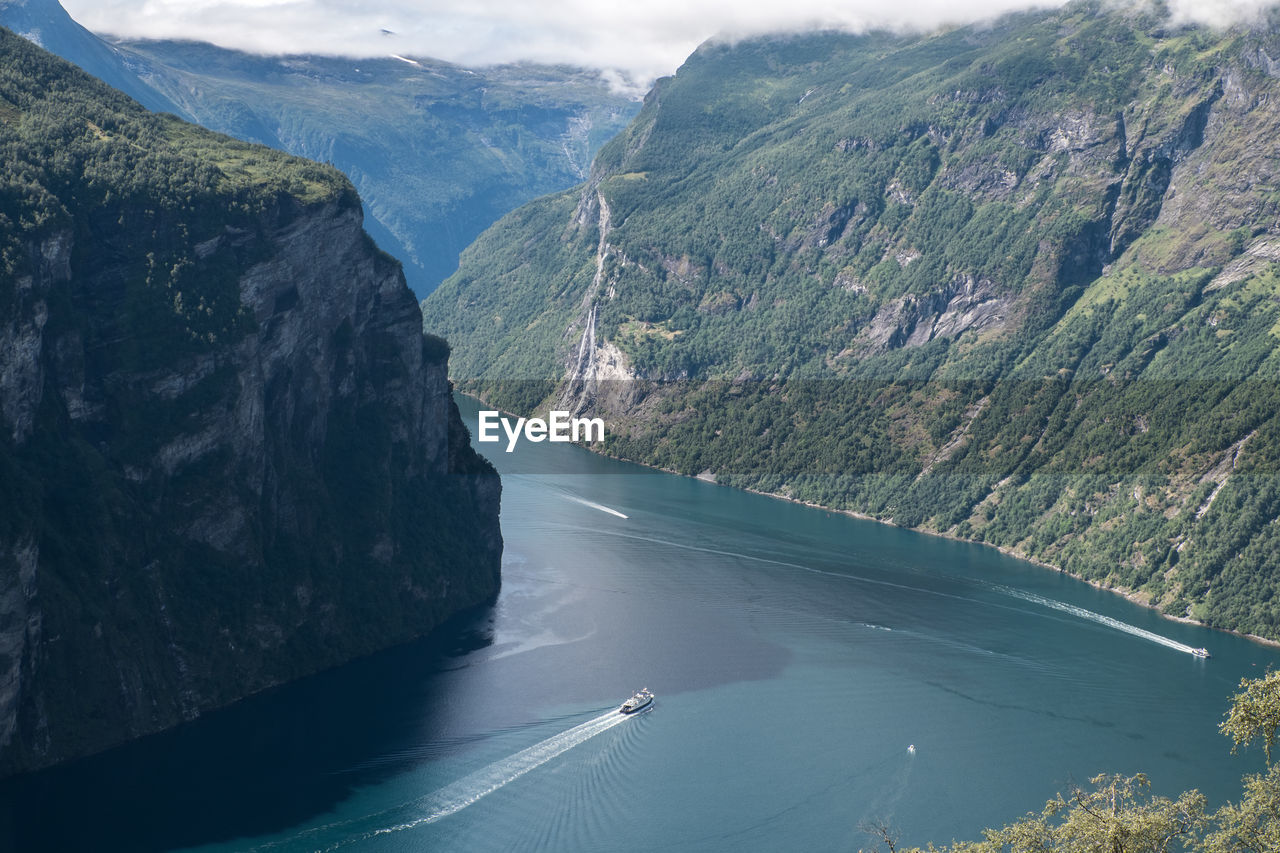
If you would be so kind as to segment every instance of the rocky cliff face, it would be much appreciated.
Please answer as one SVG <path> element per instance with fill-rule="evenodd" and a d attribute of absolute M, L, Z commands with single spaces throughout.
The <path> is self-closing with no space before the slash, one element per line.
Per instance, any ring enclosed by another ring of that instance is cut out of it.
<path fill-rule="evenodd" d="M 342 176 L 146 113 L 2 31 L 5 50 L 56 82 L 24 79 L 5 68 L 3 142 L 27 171 L 3 185 L 5 275 L 0 281 L 0 564 L 0 773 L 35 768 L 173 725 L 254 691 L 426 633 L 455 611 L 490 600 L 499 585 L 498 477 L 470 448 L 447 383 L 447 345 L 422 333 L 420 312 L 398 265 L 364 234 L 359 200 Z M 44 157 L 45 120 L 54 121 L 65 163 Z"/>

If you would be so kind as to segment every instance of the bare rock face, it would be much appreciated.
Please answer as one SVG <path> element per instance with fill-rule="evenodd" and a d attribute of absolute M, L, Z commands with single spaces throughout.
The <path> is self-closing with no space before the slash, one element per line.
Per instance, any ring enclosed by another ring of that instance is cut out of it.
<path fill-rule="evenodd" d="M 996 293 L 993 283 L 988 279 L 975 280 L 972 276 L 962 276 L 953 280 L 945 287 L 920 297 L 910 295 L 892 300 L 880 308 L 860 338 L 862 352 L 869 355 L 901 347 L 916 347 L 940 337 L 956 339 L 966 331 L 995 331 L 1004 329 L 1014 301 L 1009 295 Z"/>
<path fill-rule="evenodd" d="M 232 216 L 201 210 L 199 232 L 183 243 L 193 217 L 129 207 L 73 211 L 73 224 L 27 246 L 30 273 L 0 287 L 0 482 L 0 500 L 10 507 L 0 525 L 0 773 L 32 769 L 173 725 L 249 693 L 427 633 L 450 614 L 492 598 L 499 585 L 498 477 L 472 450 L 451 398 L 444 342 L 423 337 L 420 312 L 397 264 L 366 237 L 354 195 L 309 204 L 283 193 L 267 210 Z M 183 257 L 184 274 L 137 280 L 172 249 Z"/>

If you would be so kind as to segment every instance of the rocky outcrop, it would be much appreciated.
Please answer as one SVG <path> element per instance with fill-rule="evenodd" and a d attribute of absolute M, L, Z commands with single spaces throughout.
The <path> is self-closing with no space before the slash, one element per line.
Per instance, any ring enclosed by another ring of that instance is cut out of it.
<path fill-rule="evenodd" d="M 129 175 L 158 174 L 156 184 L 119 186 L 101 164 L 121 155 L 93 142 L 68 144 L 67 163 L 33 172 L 59 196 L 55 220 L 43 228 L 2 230 L 10 275 L 0 279 L 0 537 L 0 774 L 36 768 L 162 729 L 256 691 L 428 633 L 454 612 L 490 600 L 500 585 L 499 478 L 473 451 L 452 400 L 444 341 L 423 335 L 419 310 L 397 262 L 377 249 L 363 230 L 360 202 L 342 176 L 260 149 L 241 146 L 167 119 L 155 119 L 88 86 L 81 106 L 106 143 L 130 152 L 152 145 Z M 168 188 L 181 184 L 190 144 L 229 170 L 241 154 L 257 158 L 239 188 L 197 185 L 176 200 Z M 22 110 L 39 111 L 42 103 L 5 91 Z M 70 74 L 61 84 L 67 92 L 87 79 Z M 6 149 L 29 155 L 25 137 Z M 5 50 L 30 50 L 10 37 Z M 97 185 L 79 182 L 96 169 Z"/>
<path fill-rule="evenodd" d="M 1013 302 L 1007 294 L 998 294 L 989 279 L 974 280 L 973 276 L 962 276 L 953 280 L 945 287 L 920 297 L 909 295 L 893 300 L 881 307 L 859 338 L 859 348 L 863 355 L 871 355 L 902 347 L 920 346 L 937 338 L 957 338 L 966 331 L 999 331 L 1006 326 Z"/>

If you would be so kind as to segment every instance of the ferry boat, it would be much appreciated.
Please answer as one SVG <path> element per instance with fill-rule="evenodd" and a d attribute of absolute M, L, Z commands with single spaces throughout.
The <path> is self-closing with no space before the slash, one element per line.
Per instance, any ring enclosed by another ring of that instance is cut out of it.
<path fill-rule="evenodd" d="M 1192 650 L 1192 654 L 1197 657 L 1202 658 L 1209 658 L 1210 654 L 1206 648 L 1200 647 Z"/>
<path fill-rule="evenodd" d="M 646 687 L 632 696 L 621 705 L 619 709 L 620 713 L 625 714 L 629 714 L 634 713 L 648 706 L 654 700 L 654 694 Z"/>

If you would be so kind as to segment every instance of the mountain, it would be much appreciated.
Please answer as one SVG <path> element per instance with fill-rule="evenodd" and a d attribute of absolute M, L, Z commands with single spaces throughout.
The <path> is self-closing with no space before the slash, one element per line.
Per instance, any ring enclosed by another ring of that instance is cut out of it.
<path fill-rule="evenodd" d="M 499 478 L 474 452 L 451 398 L 445 342 L 422 333 L 420 311 L 397 262 L 379 250 L 361 228 L 361 201 L 347 179 L 335 170 L 146 111 L 118 92 L 6 30 L 0 34 L 0 508 L 0 774 L 33 769 L 176 724 L 258 690 L 424 634 L 453 612 L 490 600 L 500 584 Z"/>
<path fill-rule="evenodd" d="M 142 82 L 130 66 L 131 58 L 79 25 L 68 15 L 57 0 L 0 0 L 0 23 L 40 46 L 79 65 L 83 69 L 154 111 L 183 114 L 179 107 L 154 89 Z"/>
<path fill-rule="evenodd" d="M 454 343 L 454 378 L 503 407 L 522 413 L 551 406 L 606 417 L 609 453 L 665 468 L 995 546 L 1128 593 L 1171 615 L 1280 639 L 1280 422 L 1280 225 L 1274 185 L 1280 169 L 1280 44 L 1274 15 L 1256 28 L 1221 31 L 1172 24 L 1156 11 L 1077 3 L 927 35 L 824 33 L 705 44 L 672 77 L 658 81 L 632 125 L 602 149 L 584 186 L 535 201 L 502 219 L 465 252 L 460 270 L 423 304 L 426 322 Z"/>
<path fill-rule="evenodd" d="M 350 177 L 365 202 L 366 227 L 382 248 L 401 260 L 411 288 L 422 297 L 456 269 L 459 252 L 496 219 L 530 199 L 580 183 L 597 149 L 636 115 L 638 103 L 612 90 L 596 71 L 560 66 L 514 65 L 469 69 L 430 59 L 399 56 L 394 36 L 388 36 L 388 58 L 356 60 L 314 56 L 263 57 L 196 42 L 104 40 L 75 23 L 55 0 L 0 0 L 0 22 L 134 97 L 150 109 L 169 112 L 233 136 L 334 165 Z"/>
<path fill-rule="evenodd" d="M 411 287 L 422 297 L 456 269 L 458 255 L 478 234 L 504 214 L 530 199 L 577 184 L 585 178 L 594 153 L 636 113 L 639 104 L 610 90 L 598 73 L 575 68 L 520 65 L 468 69 L 429 59 L 390 58 L 357 60 L 312 56 L 260 57 L 197 42 L 117 42 L 144 82 L 200 124 L 234 136 L 332 164 L 349 175 L 364 199 L 374 238 L 404 263 Z"/>

